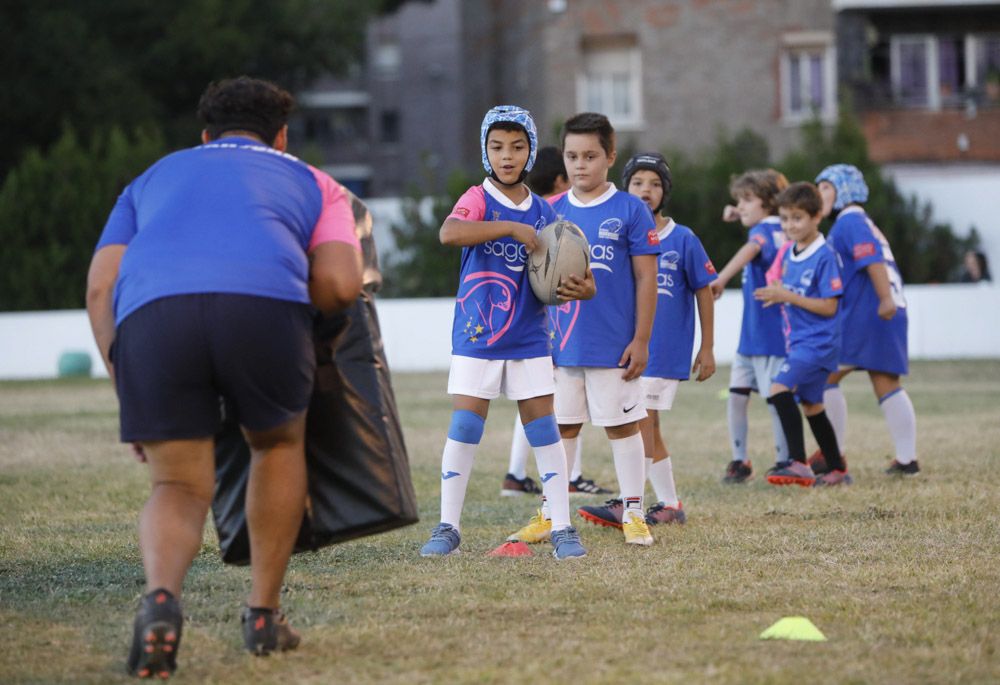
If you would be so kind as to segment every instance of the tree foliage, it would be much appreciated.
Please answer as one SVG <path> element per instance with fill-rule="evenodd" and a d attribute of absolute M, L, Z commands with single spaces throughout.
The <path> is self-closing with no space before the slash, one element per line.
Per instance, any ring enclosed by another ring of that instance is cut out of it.
<path fill-rule="evenodd" d="M 31 148 L 45 149 L 57 139 L 64 123 L 70 124 L 84 140 L 114 124 L 127 129 L 154 124 L 163 128 L 169 148 L 188 146 L 200 130 L 194 117 L 198 97 L 210 81 L 243 74 L 273 79 L 288 89 L 296 89 L 321 72 L 339 72 L 358 57 L 364 40 L 366 19 L 383 5 L 381 0 L 332 1 L 325 0 L 92 0 L 6 0 L 0 4 L 0 70 L 4 75 L 4 88 L 0 90 L 0 105 L 7 135 L 0 151 L 0 179 Z"/>
<path fill-rule="evenodd" d="M 95 134 L 85 144 L 74 129 L 67 127 L 47 154 L 31 149 L 14 171 L 8 174 L 0 189 L 0 310 L 23 310 L 79 308 L 83 306 L 87 271 L 95 245 L 116 197 L 123 187 L 166 151 L 160 132 L 140 129 L 128 136 L 117 126 L 105 134 Z"/>
<path fill-rule="evenodd" d="M 859 125 L 852 115 L 843 113 L 834 126 L 827 128 L 816 120 L 803 126 L 801 144 L 780 160 L 772 162 L 765 139 L 746 129 L 732 136 L 720 134 L 719 141 L 709 153 L 693 159 L 681 154 L 668 154 L 674 176 L 674 189 L 668 211 L 679 222 L 690 226 L 697 232 L 717 267 L 721 268 L 745 241 L 745 230 L 739 223 L 724 223 L 721 219 L 722 208 L 732 200 L 727 189 L 731 178 L 748 169 L 773 166 L 784 173 L 790 181 L 813 180 L 824 167 L 836 163 L 853 163 L 862 171 L 871 192 L 865 209 L 888 239 L 906 283 L 945 282 L 957 271 L 965 251 L 979 244 L 975 231 L 967 238 L 957 238 L 948 224 L 934 221 L 931 205 L 903 195 L 892 180 L 884 177 L 879 166 L 869 158 L 867 144 Z M 739 287 L 735 278 L 732 287 Z"/>
<path fill-rule="evenodd" d="M 415 189 L 403 200 L 403 222 L 391 225 L 391 230 L 397 250 L 388 258 L 384 271 L 384 285 L 381 294 L 385 297 L 452 297 L 457 292 L 461 253 L 460 249 L 440 244 L 439 229 L 461 195 L 475 182 L 463 173 L 456 170 L 448 177 L 443 192 L 431 197 L 429 206 Z"/>

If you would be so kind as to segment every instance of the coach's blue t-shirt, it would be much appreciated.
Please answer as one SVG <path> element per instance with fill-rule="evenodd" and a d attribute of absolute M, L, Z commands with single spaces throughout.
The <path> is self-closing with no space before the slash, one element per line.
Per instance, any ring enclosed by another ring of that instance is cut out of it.
<path fill-rule="evenodd" d="M 784 356 L 785 343 L 782 332 L 782 323 L 780 311 L 777 307 L 764 308 L 753 296 L 754 290 L 767 286 L 766 274 L 785 239 L 777 216 L 770 216 L 749 229 L 748 242 L 759 246 L 760 251 L 752 260 L 745 265 L 742 274 L 743 309 L 741 329 L 737 352 L 744 355 Z"/>
<path fill-rule="evenodd" d="M 805 361 L 832 372 L 837 369 L 841 338 L 839 313 L 829 317 L 824 317 L 788 303 L 783 303 L 780 308 L 786 318 L 787 358 Z M 838 256 L 820 233 L 813 242 L 799 254 L 795 254 L 795 247 L 786 252 L 782 264 L 782 282 L 784 287 L 806 297 L 815 298 L 842 297 L 843 289 Z"/>
<path fill-rule="evenodd" d="M 653 217 L 648 207 L 640 199 L 609 184 L 608 190 L 599 197 L 585 204 L 576 198 L 572 190 L 552 199 L 552 205 L 559 218 L 573 222 L 582 229 L 590 245 L 591 258 L 590 267 L 594 275 L 597 293 L 592 300 L 570 302 L 552 309 L 553 358 L 557 366 L 617 368 L 622 353 L 635 335 L 635 286 L 631 258 L 636 255 L 659 254 L 660 247 Z"/>
<path fill-rule="evenodd" d="M 456 300 L 452 337 L 452 354 L 485 359 L 509 360 L 542 357 L 550 355 L 545 307 L 531 289 L 526 268 L 527 247 L 509 236 L 462 248 L 459 290 Z M 555 213 L 545 200 L 531 192 L 520 205 L 513 204 L 487 177 L 481 185 L 473 186 L 457 202 L 448 218 L 471 221 L 512 221 L 533 226 L 537 232 L 555 219 Z"/>
<path fill-rule="evenodd" d="M 671 219 L 659 233 L 661 252 L 658 258 L 657 289 L 658 297 L 649 351 L 648 364 L 642 376 L 685 380 L 689 379 L 694 340 L 696 303 L 694 293 L 717 279 L 716 271 L 701 242 L 689 227 L 677 224 Z"/>
<path fill-rule="evenodd" d="M 293 157 L 248 138 L 233 136 L 165 156 L 124 188 L 104 228 L 96 249 L 112 245 L 128 245 L 121 260 L 114 298 L 116 324 L 143 305 L 161 297 L 200 293 L 222 293 L 254 295 L 309 304 L 307 252 L 322 232 L 339 234 L 333 238 L 358 245 L 349 200 L 341 187 L 329 177 Z"/>

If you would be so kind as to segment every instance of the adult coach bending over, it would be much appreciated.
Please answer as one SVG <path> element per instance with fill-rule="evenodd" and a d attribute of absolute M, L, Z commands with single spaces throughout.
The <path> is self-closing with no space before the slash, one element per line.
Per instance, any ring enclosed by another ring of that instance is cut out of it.
<path fill-rule="evenodd" d="M 88 276 L 87 307 L 95 338 L 119 394 L 121 441 L 137 443 L 150 468 L 152 491 L 140 517 L 139 538 L 147 585 L 136 619 L 128 669 L 138 677 L 165 677 L 174 671 L 183 622 L 179 600 L 183 579 L 199 548 L 215 481 L 212 438 L 220 426 L 220 395 L 236 405 L 252 454 L 246 505 L 251 551 L 251 590 L 243 616 L 244 644 L 256 655 L 295 647 L 300 640 L 279 610 L 279 592 L 304 510 L 306 483 L 304 448 L 305 413 L 313 385 L 312 305 L 327 312 L 348 306 L 359 295 L 362 281 L 360 256 L 350 204 L 342 188 L 333 179 L 285 153 L 292 97 L 273 83 L 242 77 L 210 84 L 199 102 L 203 145 L 173 153 L 159 160 L 124 189 L 111 213 L 95 251 Z"/>

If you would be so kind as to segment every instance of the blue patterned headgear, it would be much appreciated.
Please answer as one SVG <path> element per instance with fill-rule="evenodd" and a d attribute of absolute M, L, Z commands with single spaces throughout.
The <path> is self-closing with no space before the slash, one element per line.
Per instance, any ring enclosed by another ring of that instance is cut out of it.
<path fill-rule="evenodd" d="M 503 122 L 511 123 L 521 126 L 526 132 L 529 143 L 529 157 L 521 175 L 521 181 L 532 168 L 536 158 L 538 147 L 538 139 L 536 126 L 529 111 L 518 106 L 502 105 L 490 109 L 486 114 L 481 126 L 481 144 L 482 160 L 484 168 L 491 177 L 496 177 L 488 158 L 486 144 L 489 131 L 495 124 Z"/>
<path fill-rule="evenodd" d="M 822 181 L 827 181 L 835 187 L 836 195 L 833 206 L 833 210 L 840 210 L 852 203 L 864 203 L 868 198 L 869 190 L 862 173 L 857 167 L 849 164 L 836 164 L 827 167 L 821 171 L 815 180 L 817 184 Z"/>

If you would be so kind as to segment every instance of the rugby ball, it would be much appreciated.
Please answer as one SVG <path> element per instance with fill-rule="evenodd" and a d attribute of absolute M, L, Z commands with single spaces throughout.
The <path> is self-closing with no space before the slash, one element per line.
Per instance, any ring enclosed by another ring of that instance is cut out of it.
<path fill-rule="evenodd" d="M 589 244 L 581 229 L 571 221 L 559 220 L 544 227 L 538 234 L 539 246 L 530 253 L 528 261 L 528 277 L 531 288 L 540 301 L 549 305 L 560 304 L 564 301 L 557 296 L 556 291 L 562 280 L 572 274 L 583 278 L 589 265 L 590 257 Z"/>

